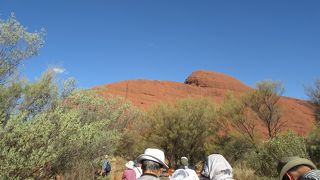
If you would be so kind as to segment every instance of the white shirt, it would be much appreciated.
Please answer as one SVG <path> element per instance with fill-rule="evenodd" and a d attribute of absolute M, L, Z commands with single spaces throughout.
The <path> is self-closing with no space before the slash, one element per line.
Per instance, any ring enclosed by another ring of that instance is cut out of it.
<path fill-rule="evenodd" d="M 190 169 L 187 167 L 184 168 L 186 169 L 179 169 L 174 172 L 171 178 L 171 180 L 199 180 L 199 179 L 195 171 L 191 169 Z"/>
<path fill-rule="evenodd" d="M 136 179 L 137 179 L 142 175 L 142 171 L 141 167 L 134 167 L 133 171 L 134 170 L 136 174 Z"/>

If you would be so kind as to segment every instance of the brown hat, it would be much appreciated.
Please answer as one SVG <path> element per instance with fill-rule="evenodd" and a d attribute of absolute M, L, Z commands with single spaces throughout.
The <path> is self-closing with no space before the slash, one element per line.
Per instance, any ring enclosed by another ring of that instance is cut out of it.
<path fill-rule="evenodd" d="M 316 169 L 316 166 L 309 160 L 304 158 L 296 157 L 298 156 L 295 156 L 291 157 L 286 157 L 280 160 L 278 164 L 278 172 L 280 172 L 280 180 L 282 180 L 285 174 L 292 168 L 299 165 L 306 165 L 312 168 L 312 169 Z"/>

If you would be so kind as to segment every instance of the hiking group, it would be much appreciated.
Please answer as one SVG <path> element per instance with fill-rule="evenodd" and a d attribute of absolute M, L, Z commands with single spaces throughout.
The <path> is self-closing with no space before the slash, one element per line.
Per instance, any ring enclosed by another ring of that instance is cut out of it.
<path fill-rule="evenodd" d="M 166 162 L 165 155 L 162 150 L 152 148 L 148 148 L 143 152 L 145 153 L 138 156 L 135 161 L 128 161 L 125 165 L 126 168 L 123 173 L 122 178 L 124 180 L 198 180 L 233 180 L 233 169 L 226 159 L 221 154 L 213 154 L 209 155 L 203 165 L 202 171 L 198 174 L 196 172 L 193 167 L 189 165 L 187 157 L 181 157 L 180 161 L 180 165 L 172 174 L 169 170 L 169 167 Z M 278 162 L 278 171 L 280 180 L 320 180 L 320 170 L 316 169 L 314 163 L 307 159 L 298 157 L 285 157 Z M 104 161 L 102 173 L 107 176 L 111 170 L 111 166 L 108 160 L 107 162 L 108 155 Z"/>

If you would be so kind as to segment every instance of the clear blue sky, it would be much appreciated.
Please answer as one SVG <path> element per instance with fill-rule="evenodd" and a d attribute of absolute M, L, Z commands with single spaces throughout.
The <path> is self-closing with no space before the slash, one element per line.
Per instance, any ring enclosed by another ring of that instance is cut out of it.
<path fill-rule="evenodd" d="M 250 1 L 226 0 L 121 0 L 0 0 L 0 19 L 7 19 L 11 12 L 15 12 L 17 19 L 31 31 L 45 27 L 47 31 L 45 47 L 40 50 L 39 56 L 26 61 L 23 72 L 31 79 L 38 77 L 50 66 L 60 66 L 66 70 L 60 76 L 74 76 L 78 81 L 79 87 L 84 88 L 130 79 L 147 79 L 168 80 L 182 82 L 192 71 L 202 69 L 221 72 L 235 77 L 252 87 L 257 81 L 267 79 L 282 80 L 286 88 L 285 95 L 298 98 L 306 98 L 303 85 L 311 85 L 314 80 L 320 77 L 320 0 L 254 0 Z"/>

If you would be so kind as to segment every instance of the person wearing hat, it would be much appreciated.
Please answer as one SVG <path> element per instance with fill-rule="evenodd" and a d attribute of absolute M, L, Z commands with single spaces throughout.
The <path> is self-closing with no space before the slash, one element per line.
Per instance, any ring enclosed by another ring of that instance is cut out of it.
<path fill-rule="evenodd" d="M 314 163 L 307 159 L 298 157 L 296 156 L 292 156 L 294 157 L 286 157 L 280 160 L 278 164 L 278 171 L 280 175 L 280 180 L 320 180 L 320 170 L 317 170 L 315 165 L 314 164 Z"/>
<path fill-rule="evenodd" d="M 142 169 L 143 173 L 139 180 L 157 180 L 161 179 L 158 177 L 161 175 L 163 168 L 169 168 L 167 164 L 165 162 L 165 157 L 164 152 L 158 149 L 151 148 L 147 148 L 144 152 L 144 154 L 139 155 L 137 158 L 137 162 L 142 164 Z"/>
<path fill-rule="evenodd" d="M 134 170 L 134 163 L 133 161 L 129 161 L 124 165 L 126 166 L 126 170 L 123 173 L 122 180 L 136 180 L 136 172 Z"/>

